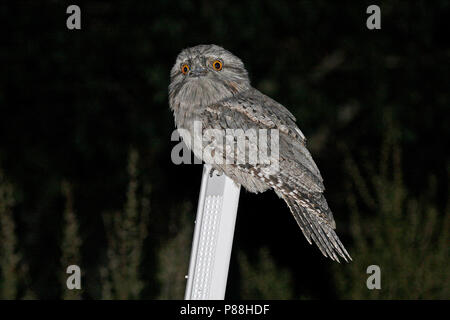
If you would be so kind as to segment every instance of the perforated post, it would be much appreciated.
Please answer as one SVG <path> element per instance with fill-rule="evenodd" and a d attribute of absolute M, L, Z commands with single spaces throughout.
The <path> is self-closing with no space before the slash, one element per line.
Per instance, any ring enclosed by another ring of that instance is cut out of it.
<path fill-rule="evenodd" d="M 240 189 L 240 185 L 236 184 L 224 174 L 220 175 L 215 171 L 212 177 L 210 177 L 211 165 L 204 165 L 193 240 L 188 277 L 185 295 L 185 300 L 224 300 L 236 218 Z"/>

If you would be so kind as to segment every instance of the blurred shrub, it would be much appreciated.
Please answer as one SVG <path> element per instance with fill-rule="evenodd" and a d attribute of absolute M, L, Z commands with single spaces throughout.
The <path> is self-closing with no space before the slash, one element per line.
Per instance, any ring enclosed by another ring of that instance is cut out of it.
<path fill-rule="evenodd" d="M 450 295 L 450 275 L 448 266 L 450 217 L 448 204 L 444 212 L 439 213 L 432 200 L 436 193 L 434 180 L 431 176 L 429 186 L 424 186 L 422 195 L 418 197 L 410 196 L 402 178 L 402 169 L 401 148 L 398 137 L 399 133 L 394 125 L 388 119 L 385 139 L 380 150 L 380 162 L 378 168 L 374 168 L 373 161 L 366 160 L 361 165 L 356 162 L 347 150 L 347 158 L 345 164 L 349 177 L 347 202 L 351 215 L 350 229 L 354 245 L 349 251 L 353 258 L 353 262 L 347 265 L 334 265 L 334 272 L 338 297 L 345 299 L 448 299 Z M 378 265 L 381 269 L 381 290 L 369 290 L 366 285 L 366 280 L 370 275 L 365 273 L 368 265 Z"/>
<path fill-rule="evenodd" d="M 160 285 L 160 290 L 159 299 L 183 299 L 186 286 L 186 281 L 185 277 L 188 273 L 190 254 L 193 232 L 193 224 L 188 213 L 193 209 L 189 202 L 184 202 L 180 209 L 176 208 L 177 213 L 176 218 L 172 217 L 171 228 L 174 236 L 165 242 L 161 247 L 158 254 L 159 265 L 157 277 Z"/>
<path fill-rule="evenodd" d="M 18 268 L 20 259 L 20 255 L 17 251 L 17 239 L 15 233 L 15 224 L 13 219 L 12 208 L 14 206 L 13 189 L 11 184 L 4 179 L 3 172 L 0 171 L 0 267 L 1 271 L 0 278 L 0 298 L 5 299 L 16 299 L 18 292 Z"/>
<path fill-rule="evenodd" d="M 289 270 L 278 267 L 275 262 L 268 249 L 269 248 L 260 248 L 256 263 L 251 263 L 246 255 L 241 250 L 238 254 L 238 260 L 241 276 L 241 299 L 273 299 L 277 300 L 294 299 L 292 275 Z"/>
<path fill-rule="evenodd" d="M 73 201 L 72 188 L 68 182 L 64 181 L 62 184 L 62 190 L 65 200 L 65 209 L 63 215 L 64 224 L 63 229 L 63 237 L 61 245 L 62 256 L 61 259 L 61 266 L 64 271 L 62 273 L 62 299 L 67 300 L 72 300 L 81 299 L 83 290 L 83 285 L 81 290 L 73 289 L 75 290 L 68 290 L 66 283 L 68 276 L 65 271 L 69 265 L 77 265 L 81 267 L 81 258 L 80 249 L 82 242 L 79 233 L 79 227 L 76 215 L 73 208 Z"/>
<path fill-rule="evenodd" d="M 0 170 L 0 299 L 33 299 L 35 296 L 29 285 L 28 266 L 23 259 L 21 254 L 18 249 L 18 242 L 16 232 L 16 227 L 13 214 L 13 208 L 15 204 L 14 189 L 11 183 L 7 181 L 1 169 Z"/>
<path fill-rule="evenodd" d="M 147 222 L 149 214 L 149 204 L 148 195 L 150 191 L 148 186 L 144 186 L 143 191 L 143 195 L 139 197 L 138 186 L 138 154 L 136 150 L 131 150 L 129 155 L 128 166 L 129 180 L 125 208 L 121 212 L 117 212 L 113 215 L 105 214 L 104 217 L 108 240 L 107 256 L 108 260 L 106 267 L 102 267 L 100 271 L 102 278 L 102 299 L 139 299 L 144 285 L 141 276 L 140 268 L 143 255 L 143 247 L 144 241 L 147 235 Z"/>

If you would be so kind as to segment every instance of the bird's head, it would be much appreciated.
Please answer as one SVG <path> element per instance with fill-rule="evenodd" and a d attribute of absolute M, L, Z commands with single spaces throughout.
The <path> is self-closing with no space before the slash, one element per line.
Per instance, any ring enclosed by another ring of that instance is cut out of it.
<path fill-rule="evenodd" d="M 175 100 L 195 105 L 207 105 L 231 96 L 249 88 L 250 84 L 247 72 L 241 60 L 228 51 L 216 45 L 200 45 L 190 48 L 184 49 L 178 56 L 170 74 L 171 82 L 169 88 L 169 96 L 171 103 Z"/>

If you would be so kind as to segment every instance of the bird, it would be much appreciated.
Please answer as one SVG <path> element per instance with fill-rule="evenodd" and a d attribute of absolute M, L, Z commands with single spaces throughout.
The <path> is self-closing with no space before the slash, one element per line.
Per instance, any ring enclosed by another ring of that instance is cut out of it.
<path fill-rule="evenodd" d="M 184 49 L 178 55 L 170 73 L 170 82 L 168 90 L 169 105 L 174 117 L 175 124 L 184 142 L 197 158 L 202 159 L 205 143 L 202 136 L 195 133 L 195 122 L 201 123 L 202 129 L 256 129 L 277 130 L 279 145 L 277 171 L 269 170 L 261 164 L 219 162 L 212 164 L 213 169 L 223 173 L 250 192 L 259 193 L 272 190 L 286 203 L 309 244 L 315 243 L 323 255 L 339 263 L 341 258 L 348 262 L 352 259 L 335 232 L 336 224 L 332 213 L 323 194 L 325 189 L 322 177 L 319 170 L 306 146 L 306 138 L 296 124 L 296 118 L 287 108 L 251 86 L 248 73 L 241 59 L 222 47 L 212 44 L 203 44 Z M 209 146 L 214 150 L 214 142 L 209 142 Z M 219 152 L 221 146 L 218 143 L 215 151 Z"/>

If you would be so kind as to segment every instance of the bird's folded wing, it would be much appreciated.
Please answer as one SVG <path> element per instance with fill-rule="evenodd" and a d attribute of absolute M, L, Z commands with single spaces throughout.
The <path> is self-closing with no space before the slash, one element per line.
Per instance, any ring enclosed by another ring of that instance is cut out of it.
<path fill-rule="evenodd" d="M 303 134 L 295 123 L 295 118 L 285 107 L 256 90 L 253 89 L 248 91 L 207 107 L 200 116 L 202 123 L 204 129 L 241 129 L 245 131 L 249 129 L 276 129 L 279 133 L 279 157 L 281 174 L 286 175 L 287 179 L 291 180 L 293 184 L 303 189 L 311 191 L 323 192 L 324 188 L 323 181 L 320 172 L 306 147 L 306 140 Z M 242 152 L 250 152 L 247 150 L 239 150 Z"/>

